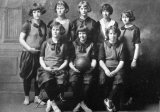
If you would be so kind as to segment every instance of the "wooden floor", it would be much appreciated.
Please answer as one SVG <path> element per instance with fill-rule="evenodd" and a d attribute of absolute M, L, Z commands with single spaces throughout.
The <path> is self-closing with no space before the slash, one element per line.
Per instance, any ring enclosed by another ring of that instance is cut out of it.
<path fill-rule="evenodd" d="M 46 106 L 38 106 L 37 108 L 37 104 L 31 103 L 30 105 L 26 106 L 22 104 L 24 96 L 23 97 L 23 93 L 15 93 L 11 92 L 13 93 L 5 92 L 0 92 L 0 112 L 45 112 L 45 110 Z M 141 110 L 131 111 L 122 111 L 125 112 L 160 112 L 159 106 L 158 104 L 156 105 L 152 105 L 148 106 L 143 110 L 139 111 Z M 31 100 L 30 100 L 32 103 L 33 99 L 33 95 L 31 95 Z M 66 110 L 64 110 L 63 112 L 72 112 L 69 110 L 64 111 Z M 103 111 L 93 111 L 96 112 L 106 112 L 105 110 Z"/>

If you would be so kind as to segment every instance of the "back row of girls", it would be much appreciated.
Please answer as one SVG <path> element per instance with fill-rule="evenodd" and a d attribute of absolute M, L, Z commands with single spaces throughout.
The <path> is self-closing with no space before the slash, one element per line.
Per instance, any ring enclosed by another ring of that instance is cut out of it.
<path fill-rule="evenodd" d="M 20 43 L 24 48 L 21 56 L 20 63 L 20 75 L 23 80 L 24 89 L 25 97 L 24 104 L 27 105 L 29 104 L 29 93 L 32 79 L 38 80 L 35 83 L 35 97 L 34 102 L 42 105 L 46 104 L 38 97 L 39 93 L 39 88 L 43 88 L 46 92 L 49 98 L 47 102 L 46 112 L 48 112 L 52 109 L 56 112 L 61 112 L 60 108 L 56 104 L 56 100 L 59 99 L 63 100 L 63 93 L 67 82 L 68 72 L 72 88 L 75 101 L 75 107 L 73 110 L 74 112 L 78 112 L 81 107 L 85 112 L 92 112 L 92 109 L 89 108 L 86 103 L 89 95 L 89 91 L 93 84 L 93 77 L 98 73 L 98 78 L 100 85 L 103 85 L 104 93 L 104 103 L 108 111 L 115 111 L 119 107 L 115 105 L 118 100 L 114 97 L 122 91 L 122 87 L 124 82 L 124 73 L 128 78 L 129 74 L 133 74 L 137 65 L 138 56 L 139 52 L 140 34 L 139 28 L 132 24 L 135 19 L 133 12 L 129 10 L 125 11 L 121 14 L 121 21 L 125 24 L 121 28 L 121 32 L 118 27 L 118 23 L 110 17 L 113 12 L 113 8 L 108 4 L 103 4 L 100 11 L 103 17 L 97 22 L 88 16 L 88 14 L 91 10 L 90 4 L 86 1 L 81 1 L 78 5 L 78 9 L 80 16 L 72 22 L 66 18 L 65 14 L 69 11 L 69 7 L 66 2 L 62 1 L 58 1 L 55 6 L 55 12 L 58 16 L 52 20 L 46 25 L 40 18 L 46 11 L 40 4 L 34 3 L 32 7 L 29 12 L 31 19 L 24 23 L 19 39 Z M 90 60 L 90 68 L 87 72 L 82 72 L 76 68 L 75 64 L 75 60 L 80 57 L 84 57 Z M 83 85 L 84 81 L 85 81 L 87 85 L 85 88 Z M 99 67 L 101 72 L 97 72 Z M 129 80 L 129 78 L 125 79 Z M 126 94 L 126 92 L 122 94 Z"/>

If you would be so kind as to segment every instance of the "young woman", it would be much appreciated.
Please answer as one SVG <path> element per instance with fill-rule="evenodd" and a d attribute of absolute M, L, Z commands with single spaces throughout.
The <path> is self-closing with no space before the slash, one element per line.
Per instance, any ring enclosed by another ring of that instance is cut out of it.
<path fill-rule="evenodd" d="M 21 55 L 20 64 L 20 76 L 22 77 L 23 81 L 25 97 L 24 104 L 27 105 L 29 104 L 29 94 L 31 86 L 31 83 L 32 79 L 36 79 L 37 71 L 38 66 L 39 68 L 39 62 L 38 57 L 39 59 L 39 53 L 41 45 L 46 38 L 46 26 L 44 22 L 40 19 L 41 15 L 45 13 L 46 12 L 45 10 L 40 4 L 34 3 L 32 8 L 30 9 L 29 14 L 31 17 L 32 18 L 23 24 L 22 30 L 20 34 L 19 41 L 22 46 L 23 46 L 23 50 Z M 38 96 L 40 91 L 39 90 L 36 80 L 34 85 L 35 89 L 35 97 L 34 102 L 39 103 L 42 105 L 46 104 L 40 100 Z"/>
<path fill-rule="evenodd" d="M 87 97 L 89 93 L 89 89 L 90 89 L 92 85 L 92 81 L 94 74 L 94 69 L 96 66 L 96 50 L 94 43 L 89 41 L 88 38 L 88 34 L 89 34 L 88 30 L 86 26 L 80 26 L 79 28 L 78 26 L 77 33 L 78 38 L 77 40 L 73 42 L 72 50 L 70 60 L 71 58 L 69 65 L 71 69 L 70 72 L 70 77 L 71 85 L 73 90 L 73 94 L 76 104 L 75 109 L 74 107 L 73 112 L 78 112 L 81 106 L 85 112 L 92 112 L 92 110 L 86 105 Z M 78 69 L 77 64 L 76 66 L 76 61 L 81 58 L 86 59 L 90 61 L 85 61 L 87 65 L 88 63 L 89 65 L 90 66 L 83 69 L 88 69 L 89 70 L 85 71 Z M 84 83 L 86 84 L 84 87 Z"/>
<path fill-rule="evenodd" d="M 141 40 L 140 39 L 140 30 L 137 26 L 133 24 L 133 22 L 135 19 L 135 17 L 132 11 L 131 10 L 127 10 L 127 11 L 122 12 L 121 17 L 121 21 L 123 22 L 124 26 L 121 27 L 121 35 L 120 40 L 124 42 L 125 52 L 126 57 L 125 60 L 126 82 L 126 96 L 130 97 L 130 98 L 127 103 L 127 105 L 133 101 L 134 100 L 132 100 L 136 93 L 134 88 L 136 88 L 135 85 L 136 77 L 138 66 L 137 67 L 138 63 L 139 53 Z"/>
<path fill-rule="evenodd" d="M 40 59 L 40 63 L 41 67 L 38 70 L 38 82 L 39 86 L 45 90 L 49 98 L 49 99 L 47 102 L 46 112 L 48 112 L 52 109 L 51 108 L 55 111 L 53 112 L 61 112 L 61 111 L 57 105 L 56 102 L 56 100 L 60 91 L 59 84 L 64 84 L 66 75 L 65 67 L 68 65 L 68 55 L 67 45 L 61 42 L 61 34 L 62 36 L 65 32 L 65 30 L 64 28 L 60 23 L 56 22 L 55 22 L 50 25 L 52 35 L 48 40 L 44 42 L 41 48 Z"/>
<path fill-rule="evenodd" d="M 109 4 L 103 4 L 101 8 L 100 12 L 102 15 L 104 17 L 97 22 L 98 32 L 98 43 L 104 42 L 104 40 L 108 40 L 108 38 L 106 34 L 106 30 L 111 26 L 115 26 L 118 27 L 118 23 L 112 19 L 111 18 L 112 12 L 113 14 L 113 9 L 111 5 Z"/>
<path fill-rule="evenodd" d="M 86 1 L 81 1 L 78 5 L 78 10 L 80 15 L 79 18 L 75 19 L 72 23 L 73 27 L 72 28 L 72 39 L 73 41 L 76 40 L 76 32 L 79 26 L 85 25 L 88 29 L 88 40 L 95 43 L 97 42 L 97 37 L 96 33 L 97 35 L 96 30 L 97 32 L 96 27 L 96 21 L 89 17 L 88 14 L 90 11 L 91 13 L 91 8 L 88 2 Z"/>
<path fill-rule="evenodd" d="M 109 112 L 113 112 L 116 111 L 117 107 L 115 104 L 120 99 L 116 99 L 116 96 L 121 93 L 122 89 L 123 79 L 123 75 L 124 73 L 122 67 L 123 69 L 124 63 L 124 57 L 123 44 L 118 41 L 118 37 L 120 36 L 120 32 L 119 28 L 115 27 L 116 26 L 113 26 L 109 27 L 106 33 L 109 38 L 108 42 L 106 39 L 100 46 L 99 51 L 99 64 L 102 69 L 101 68 L 100 79 L 100 84 L 103 85 L 104 85 L 105 98 L 104 101 L 106 107 Z"/>
<path fill-rule="evenodd" d="M 68 14 L 69 8 L 68 4 L 64 1 L 61 1 L 61 0 L 57 2 L 55 6 L 54 10 L 57 15 L 57 17 L 52 19 L 48 24 L 49 27 L 50 25 L 51 24 L 55 21 L 61 23 L 65 29 L 65 34 L 61 35 L 63 36 L 63 40 L 62 38 L 63 42 L 67 43 L 66 42 L 68 43 L 69 42 L 71 41 L 71 26 L 72 28 L 71 21 L 67 18 L 66 17 L 67 12 Z"/>

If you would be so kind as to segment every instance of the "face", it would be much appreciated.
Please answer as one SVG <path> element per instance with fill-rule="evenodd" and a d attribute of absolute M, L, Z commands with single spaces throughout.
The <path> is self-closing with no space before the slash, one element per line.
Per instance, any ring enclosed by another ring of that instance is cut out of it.
<path fill-rule="evenodd" d="M 65 7 L 62 5 L 57 5 L 56 11 L 58 16 L 61 16 L 65 14 Z"/>
<path fill-rule="evenodd" d="M 125 15 L 127 14 L 122 14 L 122 21 L 126 26 L 129 22 L 130 23 L 129 19 L 130 18 Z"/>
<path fill-rule="evenodd" d="M 87 35 L 86 32 L 79 32 L 78 34 L 80 41 L 80 42 L 85 43 L 87 39 Z"/>
<path fill-rule="evenodd" d="M 40 19 L 41 13 L 41 11 L 39 10 L 33 10 L 32 14 L 33 12 L 33 18 L 36 19 Z"/>
<path fill-rule="evenodd" d="M 88 12 L 88 10 L 86 6 L 81 6 L 79 9 L 80 13 L 82 16 L 86 16 Z"/>
<path fill-rule="evenodd" d="M 109 38 L 109 42 L 114 43 L 116 43 L 117 39 L 117 33 L 115 31 L 111 30 L 110 29 L 108 34 Z"/>
<path fill-rule="evenodd" d="M 59 39 L 58 38 L 60 34 L 60 29 L 58 27 L 54 26 L 52 28 L 52 37 Z"/>
<path fill-rule="evenodd" d="M 110 14 L 107 10 L 103 10 L 102 13 L 103 18 L 107 19 L 110 18 Z"/>

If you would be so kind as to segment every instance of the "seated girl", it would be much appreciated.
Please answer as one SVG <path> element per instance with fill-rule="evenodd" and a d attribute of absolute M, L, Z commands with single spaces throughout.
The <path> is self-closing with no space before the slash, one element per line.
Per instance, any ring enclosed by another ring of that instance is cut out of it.
<path fill-rule="evenodd" d="M 46 112 L 49 112 L 53 107 L 54 112 L 61 112 L 61 111 L 56 104 L 56 100 L 58 95 L 59 95 L 60 88 L 59 88 L 58 84 L 64 84 L 65 80 L 66 74 L 65 68 L 68 64 L 67 45 L 62 43 L 61 40 L 61 35 L 63 35 L 65 31 L 63 26 L 59 23 L 58 22 L 54 22 L 50 25 L 52 37 L 43 43 L 41 50 L 40 57 L 40 63 L 41 67 L 38 70 L 38 82 L 39 86 L 45 90 L 49 98 L 49 99 L 47 102 Z"/>
<path fill-rule="evenodd" d="M 77 38 L 73 44 L 71 52 L 72 53 L 70 59 L 71 57 L 71 60 L 69 64 L 70 68 L 71 68 L 70 73 L 70 79 L 73 92 L 73 94 L 76 104 L 75 109 L 74 107 L 73 112 L 78 112 L 80 108 L 80 107 L 86 112 L 92 112 L 92 111 L 86 104 L 88 94 L 92 84 L 93 74 L 94 74 L 93 71 L 96 66 L 96 57 L 95 46 L 92 42 L 88 40 L 88 30 L 86 26 L 79 26 L 77 30 Z M 87 62 L 83 65 L 88 64 L 89 64 L 88 70 L 84 70 L 85 68 L 83 70 L 85 71 L 79 70 L 81 69 L 76 68 L 76 61 L 78 61 L 78 59 L 82 58 L 82 57 L 87 59 L 90 61 L 85 61 Z M 86 84 L 84 88 L 84 83 L 88 84 L 87 85 Z"/>
<path fill-rule="evenodd" d="M 120 32 L 119 28 L 115 27 L 116 26 L 112 26 L 107 30 L 106 34 L 107 34 L 109 38 L 108 42 L 106 39 L 100 46 L 99 51 L 99 64 L 102 69 L 101 68 L 100 77 L 100 84 L 102 85 L 106 85 L 104 86 L 104 90 L 105 96 L 104 103 L 108 111 L 111 112 L 116 111 L 116 107 L 118 106 L 114 105 L 118 103 L 116 102 L 119 101 L 116 96 L 120 94 L 122 86 L 123 80 L 123 68 L 122 70 L 124 63 L 124 57 L 123 44 L 118 41 L 118 37 L 120 36 Z"/>

